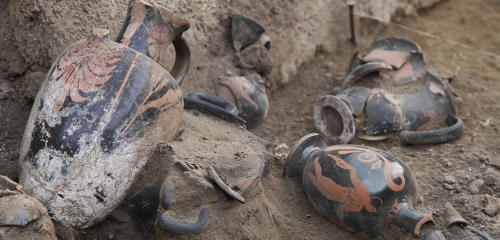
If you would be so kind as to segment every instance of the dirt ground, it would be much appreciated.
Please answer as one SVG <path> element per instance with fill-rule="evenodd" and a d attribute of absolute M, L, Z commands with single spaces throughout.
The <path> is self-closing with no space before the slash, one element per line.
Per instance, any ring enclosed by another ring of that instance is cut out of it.
<path fill-rule="evenodd" d="M 500 84 L 498 80 L 500 76 L 500 27 L 497 23 L 500 19 L 500 1 L 478 1 L 462 0 L 460 1 L 447 1 L 433 8 L 420 12 L 420 16 L 408 18 L 396 24 L 381 26 L 370 20 L 362 21 L 357 49 L 347 41 L 332 52 L 317 51 L 315 60 L 301 67 L 298 76 L 284 88 L 274 92 L 270 97 L 270 113 L 264 124 L 254 130 L 256 134 L 277 144 L 284 143 L 290 146 L 303 135 L 316 131 L 313 123 L 312 106 L 318 97 L 332 92 L 335 87 L 339 86 L 346 74 L 350 58 L 356 50 L 365 51 L 373 39 L 391 36 L 403 37 L 418 43 L 422 50 L 430 71 L 450 82 L 454 92 L 458 113 L 465 122 L 465 130 L 461 138 L 451 143 L 433 146 L 401 146 L 397 135 L 387 141 L 376 143 L 355 139 L 352 143 L 369 145 L 394 153 L 409 164 L 418 181 L 422 204 L 416 208 L 425 212 L 431 212 L 439 225 L 445 202 L 450 202 L 472 225 L 490 234 L 493 239 L 500 239 L 500 216 L 490 217 L 484 211 L 484 194 L 500 197 L 500 151 L 499 144 Z M 288 237 L 303 239 L 345 239 L 344 236 L 335 237 L 326 232 L 327 227 L 317 223 L 314 219 L 322 217 L 313 212 L 304 212 L 300 209 L 292 218 L 298 219 L 291 226 L 295 233 Z M 295 193 L 290 189 L 281 189 L 280 194 L 272 195 L 286 203 L 292 198 L 304 198 L 303 193 Z M 397 227 L 390 227 L 388 231 L 381 239 L 398 239 L 409 237 L 406 233 L 399 233 Z M 469 186 L 470 181 L 481 178 L 484 182 L 479 191 L 471 194 Z M 447 239 L 460 239 L 465 235 L 456 235 L 446 232 Z M 264 181 L 264 189 L 270 189 L 276 183 L 272 181 Z M 281 171 L 277 167 L 272 180 L 278 181 Z M 413 30 L 419 30 L 433 35 L 419 33 Z M 282 210 L 290 209 L 290 205 L 286 204 Z"/>
<path fill-rule="evenodd" d="M 355 139 L 353 143 L 369 145 L 391 152 L 407 163 L 413 171 L 419 185 L 420 204 L 415 207 L 420 211 L 433 214 L 437 227 L 442 227 L 442 213 L 446 202 L 451 203 L 473 227 L 488 233 L 494 239 L 500 239 L 500 213 L 492 217 L 484 212 L 484 199 L 486 194 L 500 198 L 500 106 L 500 43 L 500 2 L 496 0 L 454 0 L 441 3 L 432 8 L 420 12 L 418 17 L 409 17 L 395 24 L 384 25 L 372 20 L 364 19 L 358 22 L 358 47 L 353 46 L 347 39 L 337 44 L 335 49 L 317 49 L 314 60 L 301 66 L 297 75 L 284 87 L 269 93 L 270 111 L 265 123 L 250 131 L 277 146 L 284 143 L 290 146 L 303 135 L 316 131 L 313 122 L 312 107 L 317 98 L 333 91 L 345 77 L 352 54 L 357 51 L 364 52 L 374 39 L 390 36 L 407 38 L 417 43 L 421 48 L 430 71 L 450 82 L 454 93 L 459 116 L 463 119 L 466 127 L 462 137 L 451 143 L 433 146 L 401 146 L 397 135 L 384 142 L 371 142 Z M 216 212 L 206 231 L 200 235 L 188 236 L 157 235 L 158 239 L 168 238 L 183 239 L 355 239 L 351 235 L 341 230 L 314 210 L 308 202 L 298 179 L 281 177 L 285 158 L 277 156 L 267 158 L 267 167 L 256 197 L 244 205 Z M 0 90 L 0 111 L 1 115 L 0 134 L 0 159 L 13 162 L 1 171 L 17 181 L 17 154 L 25 123 L 31 108 L 30 102 L 18 93 L 4 99 Z M 80 234 L 78 239 L 125 239 L 138 235 L 127 218 L 119 209 L 101 224 Z M 378 239 L 414 239 L 413 235 L 395 226 L 388 226 L 387 231 Z M 459 228 L 445 230 L 446 239 L 480 239 Z M 471 189 L 470 183 L 478 178 L 484 181 L 478 190 Z M 10 91 L 23 88 L 17 80 Z"/>

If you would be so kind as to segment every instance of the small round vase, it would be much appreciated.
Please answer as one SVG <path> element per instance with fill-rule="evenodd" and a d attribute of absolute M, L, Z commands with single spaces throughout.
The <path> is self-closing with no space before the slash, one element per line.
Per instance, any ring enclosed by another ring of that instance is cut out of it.
<path fill-rule="evenodd" d="M 221 79 L 216 92 L 217 96 L 218 96 L 234 103 L 239 108 L 239 116 L 243 118 L 247 123 L 247 127 L 252 128 L 258 126 L 266 118 L 269 108 L 269 104 L 263 80 L 259 74 L 252 74 L 247 78 L 242 76 L 238 76 Z"/>
<path fill-rule="evenodd" d="M 326 140 L 320 134 L 312 133 L 301 138 L 291 150 L 288 156 L 286 171 L 288 176 L 301 176 L 304 189 L 308 199 L 316 210 L 343 229 L 362 239 L 374 238 L 382 232 L 387 223 L 397 224 L 418 236 L 421 226 L 433 218 L 429 215 L 424 215 L 413 210 L 412 207 L 416 200 L 417 194 L 417 186 L 415 178 L 407 165 L 393 155 L 375 148 L 357 145 L 339 145 L 327 146 Z"/>

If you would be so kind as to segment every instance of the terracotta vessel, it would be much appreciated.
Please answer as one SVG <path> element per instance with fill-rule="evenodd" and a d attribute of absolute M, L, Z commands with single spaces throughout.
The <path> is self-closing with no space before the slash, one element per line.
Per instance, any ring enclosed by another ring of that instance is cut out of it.
<path fill-rule="evenodd" d="M 253 74 L 248 77 L 239 76 L 224 78 L 219 81 L 219 85 L 216 91 L 217 96 L 218 96 L 234 103 L 239 109 L 239 116 L 243 118 L 247 122 L 247 126 L 250 128 L 258 126 L 266 118 L 269 108 L 269 104 L 263 80 L 259 74 Z"/>
<path fill-rule="evenodd" d="M 289 153 L 286 167 L 287 176 L 300 176 L 307 197 L 316 210 L 340 227 L 358 237 L 363 239 L 376 237 L 382 232 L 387 223 L 396 224 L 419 236 L 420 227 L 425 223 L 432 220 L 431 216 L 424 215 L 413 210 L 412 207 L 416 200 L 417 194 L 417 186 L 415 178 L 405 163 L 389 153 L 370 147 L 355 145 L 340 145 L 328 146 L 326 141 L 320 134 L 312 133 L 301 138 L 294 146 Z"/>
<path fill-rule="evenodd" d="M 463 121 L 456 116 L 456 109 L 451 94 L 441 79 L 426 71 L 423 56 L 416 45 L 408 40 L 396 38 L 388 38 L 374 41 L 371 51 L 362 59 L 363 64 L 356 67 L 348 74 L 342 85 L 344 89 L 335 95 L 322 96 L 316 103 L 314 109 L 315 124 L 318 130 L 334 143 L 348 143 L 356 134 L 356 128 L 362 128 L 365 134 L 372 136 L 401 131 L 400 139 L 403 144 L 434 144 L 450 141 L 459 137 L 463 131 Z M 446 127 L 435 130 L 427 130 L 431 126 L 436 125 L 443 121 Z M 380 73 L 382 77 L 372 76 L 374 72 Z M 356 127 L 356 119 L 360 123 Z"/>
<path fill-rule="evenodd" d="M 169 141 L 177 130 L 183 109 L 182 92 L 178 84 L 189 67 L 189 51 L 185 42 L 179 35 L 190 26 L 187 22 L 163 9 L 159 10 L 147 1 L 132 1 L 129 16 L 119 44 L 109 40 L 107 30 L 95 29 L 90 37 L 75 43 L 62 53 L 53 65 L 37 96 L 24 134 L 20 156 L 20 183 L 25 186 L 26 192 L 43 202 L 53 214 L 53 219 L 66 226 L 85 229 L 102 219 L 120 204 L 138 173 L 146 163 L 149 153 L 160 142 Z M 172 41 L 178 55 L 171 74 L 153 60 L 163 56 L 161 51 Z"/>

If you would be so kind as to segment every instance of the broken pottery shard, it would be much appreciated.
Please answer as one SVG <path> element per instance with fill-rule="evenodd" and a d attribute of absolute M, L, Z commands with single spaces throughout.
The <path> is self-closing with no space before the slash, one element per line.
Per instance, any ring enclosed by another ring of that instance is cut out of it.
<path fill-rule="evenodd" d="M 393 68 L 387 63 L 383 61 L 373 61 L 375 62 L 371 62 L 364 64 L 360 65 L 353 69 L 342 82 L 342 87 L 346 87 L 354 83 L 363 77 L 371 73 L 383 71 L 381 70 L 392 70 Z"/>
<path fill-rule="evenodd" d="M 375 61 L 383 61 L 398 69 L 405 63 L 407 62 L 409 57 L 412 52 L 419 52 L 419 47 L 411 41 L 405 39 L 389 37 L 390 38 L 385 38 L 374 41 L 371 46 L 371 50 L 362 60 L 366 62 Z"/>
<path fill-rule="evenodd" d="M 426 72 L 424 59 L 423 58 L 423 53 L 411 53 L 409 59 L 396 73 L 393 78 L 394 82 L 398 84 L 406 84 L 417 81 L 419 79 L 424 76 Z"/>
<path fill-rule="evenodd" d="M 465 226 L 469 224 L 458 212 L 448 201 L 445 205 L 444 214 L 445 226 L 448 227 L 457 224 Z"/>
<path fill-rule="evenodd" d="M 324 106 L 314 117 L 316 128 L 331 141 L 335 141 L 343 134 L 341 122 L 335 119 L 349 119 L 348 115 L 352 115 L 358 129 L 362 129 L 366 134 L 352 132 L 364 140 L 382 140 L 387 137 L 373 138 L 368 136 L 387 134 L 393 132 L 400 131 L 400 140 L 402 144 L 437 144 L 454 140 L 462 135 L 464 128 L 464 123 L 456 114 L 454 102 L 449 90 L 443 81 L 426 70 L 424 58 L 417 45 L 408 40 L 397 38 L 385 38 L 373 42 L 371 52 L 363 58 L 362 64 L 355 67 L 348 73 L 342 84 L 343 90 L 334 91 L 335 96 L 329 96 L 330 99 L 336 98 L 346 103 L 350 108 L 344 108 L 341 104 Z M 444 122 L 446 127 L 435 129 L 438 122 Z M 382 74 L 375 78 L 369 75 L 383 70 Z M 331 121 L 325 121 L 325 117 L 328 112 L 335 114 L 329 114 Z M 356 62 L 356 56 L 352 62 Z"/>
<path fill-rule="evenodd" d="M 34 198 L 27 195 L 20 191 L 21 186 L 4 176 L 0 176 L 0 239 L 46 239 L 48 240 L 57 239 L 55 233 L 54 227 L 46 209 L 39 201 Z"/>
<path fill-rule="evenodd" d="M 261 25 L 257 23 L 253 20 L 246 17 L 238 14 L 232 15 L 231 32 L 232 40 L 234 49 L 238 52 L 244 48 L 256 42 L 260 38 L 261 34 L 265 32 L 265 29 Z"/>
<path fill-rule="evenodd" d="M 209 178 L 213 180 L 220 189 L 229 196 L 236 200 L 240 201 L 241 203 L 245 203 L 245 199 L 238 193 L 233 190 L 225 183 L 224 183 L 215 170 L 212 166 L 209 166 L 208 169 L 207 168 Z"/>
<path fill-rule="evenodd" d="M 450 115 L 455 115 L 456 111 L 452 96 L 447 89 L 441 79 L 428 72 L 425 75 L 426 83 L 424 87 L 415 91 L 401 94 L 396 97 L 401 106 L 405 120 L 405 129 L 413 131 L 422 131 L 431 126 L 438 121 L 444 119 Z"/>
<path fill-rule="evenodd" d="M 23 139 L 20 154 L 20 182 L 28 193 L 43 202 L 53 215 L 53 219 L 65 226 L 79 229 L 89 227 L 103 219 L 121 203 L 138 174 L 146 164 L 150 154 L 160 142 L 167 142 L 172 139 L 179 125 L 183 107 L 182 92 L 178 84 L 189 64 L 189 57 L 182 57 L 185 50 L 181 34 L 190 25 L 166 10 L 160 11 L 140 0 L 136 0 L 128 11 L 139 14 L 143 21 L 132 17 L 120 36 L 122 45 L 109 40 L 108 31 L 103 29 L 94 29 L 93 34 L 86 39 L 74 43 L 56 59 L 35 100 Z M 165 46 L 172 42 L 176 50 L 176 57 L 173 76 L 155 61 L 155 49 Z M 158 34 L 149 35 L 150 31 Z M 138 46 L 146 46 L 143 50 Z"/>
<path fill-rule="evenodd" d="M 403 126 L 403 116 L 399 103 L 393 96 L 393 95 L 381 89 L 373 90 L 373 94 L 368 98 L 366 105 L 367 123 L 366 122 L 367 128 L 366 133 L 370 135 L 375 135 L 384 134 L 392 132 L 401 130 Z"/>
<path fill-rule="evenodd" d="M 364 109 L 367 98 L 371 95 L 371 90 L 367 88 L 361 87 L 352 87 L 343 91 L 336 95 L 336 96 L 342 98 L 340 99 L 345 99 L 345 101 L 349 106 L 354 116 L 357 117 L 361 115 Z"/>

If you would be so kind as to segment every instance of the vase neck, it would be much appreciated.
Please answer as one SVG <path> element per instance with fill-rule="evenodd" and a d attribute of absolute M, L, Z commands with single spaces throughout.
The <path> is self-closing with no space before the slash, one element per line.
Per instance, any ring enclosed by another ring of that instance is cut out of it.
<path fill-rule="evenodd" d="M 317 146 L 312 145 L 304 148 L 293 158 L 289 158 L 286 164 L 287 164 L 286 169 L 286 175 L 290 177 L 293 177 L 302 176 L 303 170 L 306 162 L 311 158 L 313 158 L 316 153 L 320 152 L 321 148 Z"/>
<path fill-rule="evenodd" d="M 297 141 L 291 149 L 288 155 L 284 174 L 287 176 L 292 177 L 302 176 L 303 170 L 305 164 L 311 157 L 317 153 L 321 152 L 322 149 L 326 147 L 327 144 L 325 139 L 321 135 L 317 133 L 310 133 Z"/>
<path fill-rule="evenodd" d="M 117 39 L 117 42 L 134 49 L 150 57 L 156 62 L 161 64 L 166 52 L 168 45 L 175 39 L 181 36 L 183 32 L 189 28 L 189 22 L 164 8 L 148 0 L 132 0 L 128 8 L 127 18 Z"/>
<path fill-rule="evenodd" d="M 429 222 L 433 221 L 431 215 L 425 215 L 418 212 L 414 210 L 410 207 L 408 203 L 404 202 L 400 202 L 396 201 L 393 205 L 391 210 L 387 217 L 388 222 L 393 223 L 402 227 L 413 233 L 415 236 L 420 237 L 420 230 L 423 224 Z"/>

